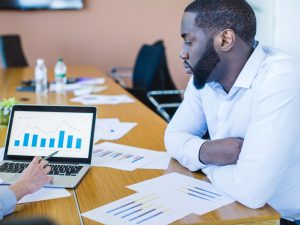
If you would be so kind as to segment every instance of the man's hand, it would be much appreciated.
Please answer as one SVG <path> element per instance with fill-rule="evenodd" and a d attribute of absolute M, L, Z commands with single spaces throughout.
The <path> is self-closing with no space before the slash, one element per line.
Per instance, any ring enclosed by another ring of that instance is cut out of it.
<path fill-rule="evenodd" d="M 47 176 L 51 169 L 50 166 L 46 165 L 49 163 L 47 161 L 43 160 L 39 157 L 36 156 L 29 165 L 23 172 L 20 178 L 15 183 L 10 186 L 10 188 L 14 193 L 17 199 L 18 200 L 19 200 L 26 195 L 38 191 L 41 187 L 42 189 L 43 185 L 49 183 L 53 181 L 53 177 Z"/>
<path fill-rule="evenodd" d="M 237 162 L 243 143 L 243 139 L 241 138 L 224 138 L 226 139 L 221 139 L 209 141 L 205 142 L 201 147 L 199 153 L 199 157 L 200 161 L 206 164 L 218 165 L 222 166 L 227 165 L 234 164 Z"/>

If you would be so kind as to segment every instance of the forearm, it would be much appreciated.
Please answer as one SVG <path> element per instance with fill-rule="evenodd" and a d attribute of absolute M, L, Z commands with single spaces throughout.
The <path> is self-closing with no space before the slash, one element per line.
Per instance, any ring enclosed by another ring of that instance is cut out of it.
<path fill-rule="evenodd" d="M 243 142 L 243 139 L 239 138 L 224 138 L 226 139 L 221 139 L 217 140 L 209 141 L 204 142 L 201 147 L 199 153 L 199 161 L 205 164 L 210 165 L 217 165 L 221 166 L 235 164 L 237 162 Z"/>
<path fill-rule="evenodd" d="M 205 141 L 202 137 L 207 130 L 207 125 L 205 116 L 202 107 L 201 97 L 197 90 L 193 86 L 192 80 L 191 80 L 185 93 L 185 97 L 183 102 L 178 109 L 169 124 L 165 133 L 165 145 L 167 150 L 173 158 L 177 160 L 184 166 L 193 171 L 198 170 L 206 166 L 199 161 L 199 150 L 201 146 Z"/>

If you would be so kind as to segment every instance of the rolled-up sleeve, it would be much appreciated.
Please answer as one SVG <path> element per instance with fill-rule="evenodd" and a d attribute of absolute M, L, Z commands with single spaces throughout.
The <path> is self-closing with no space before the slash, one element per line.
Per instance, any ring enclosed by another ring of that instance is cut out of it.
<path fill-rule="evenodd" d="M 17 200 L 13 192 L 6 186 L 4 187 L 5 186 L 1 187 L 0 188 L 0 219 L 3 219 L 4 216 L 11 213 L 15 210 Z"/>
<path fill-rule="evenodd" d="M 165 145 L 167 150 L 173 158 L 177 160 L 184 166 L 190 170 L 195 171 L 200 169 L 206 166 L 199 161 L 199 152 L 201 145 L 206 141 L 201 138 L 207 130 L 207 126 L 205 116 L 202 107 L 201 99 L 199 91 L 194 88 L 192 78 L 189 83 L 185 92 L 184 99 L 182 103 L 173 117 L 168 126 L 165 133 Z"/>

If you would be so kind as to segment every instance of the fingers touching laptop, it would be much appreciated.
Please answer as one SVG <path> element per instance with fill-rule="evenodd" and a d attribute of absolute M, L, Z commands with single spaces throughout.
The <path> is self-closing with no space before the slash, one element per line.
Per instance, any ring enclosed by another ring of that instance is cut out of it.
<path fill-rule="evenodd" d="M 33 159 L 29 165 L 23 172 L 20 177 L 15 183 L 10 186 L 10 188 L 14 193 L 18 201 L 20 199 L 25 195 L 33 193 L 37 191 L 43 187 L 43 185 L 50 183 L 53 181 L 53 177 L 47 175 L 50 171 L 51 169 L 49 165 L 48 166 L 48 162 L 40 157 L 37 156 L 33 158 Z"/>

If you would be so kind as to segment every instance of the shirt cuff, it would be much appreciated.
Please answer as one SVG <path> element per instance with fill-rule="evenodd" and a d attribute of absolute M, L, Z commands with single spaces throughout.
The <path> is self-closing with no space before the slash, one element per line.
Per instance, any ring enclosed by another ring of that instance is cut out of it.
<path fill-rule="evenodd" d="M 194 137 L 188 141 L 185 145 L 184 148 L 187 149 L 190 162 L 188 163 L 183 163 L 184 165 L 188 165 L 188 168 L 193 171 L 195 171 L 203 168 L 207 166 L 207 165 L 200 162 L 199 157 L 199 153 L 201 146 L 208 140 L 201 139 L 198 137 Z"/>
<path fill-rule="evenodd" d="M 205 175 L 206 173 L 207 178 L 210 180 L 211 180 L 212 170 L 213 170 L 213 166 L 208 166 L 204 168 L 203 167 L 202 171 Z"/>
<path fill-rule="evenodd" d="M 12 213 L 15 209 L 17 201 L 16 197 L 12 190 L 8 187 L 4 187 L 6 188 L 1 189 L 0 193 L 1 197 L 2 205 L 3 203 L 3 214 L 6 215 Z"/>

